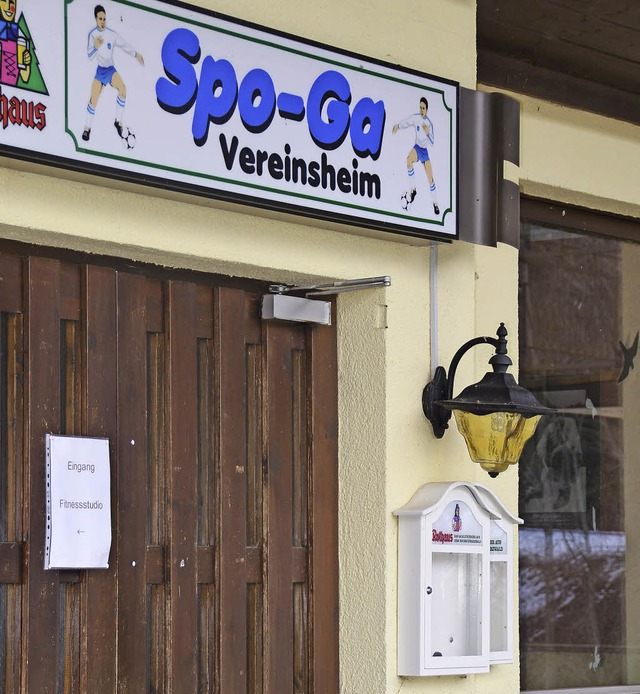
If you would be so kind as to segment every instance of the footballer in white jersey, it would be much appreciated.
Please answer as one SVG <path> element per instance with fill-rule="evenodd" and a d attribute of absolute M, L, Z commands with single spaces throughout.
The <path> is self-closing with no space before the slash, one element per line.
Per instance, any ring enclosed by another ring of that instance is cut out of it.
<path fill-rule="evenodd" d="M 422 148 L 426 149 L 430 145 L 434 145 L 433 124 L 429 118 L 418 113 L 407 117 L 406 119 L 400 121 L 397 125 L 399 129 L 411 128 L 415 130 L 415 144 Z"/>
<path fill-rule="evenodd" d="M 140 65 L 144 66 L 143 56 L 139 53 L 117 33 L 106 26 L 106 11 L 102 5 L 95 5 L 94 14 L 96 25 L 89 33 L 87 47 L 88 59 L 96 59 L 97 65 L 95 76 L 92 83 L 90 97 L 87 107 L 87 114 L 82 139 L 88 141 L 90 137 L 92 123 L 100 96 L 105 85 L 110 85 L 117 90 L 116 105 L 116 114 L 114 124 L 116 131 L 121 138 L 125 139 L 130 131 L 124 128 L 123 119 L 124 110 L 126 103 L 126 87 L 114 64 L 113 55 L 115 48 L 119 48 L 136 59 Z"/>
<path fill-rule="evenodd" d="M 425 169 L 429 184 L 434 213 L 437 217 L 440 213 L 437 198 L 436 186 L 433 174 L 433 169 L 429 154 L 429 147 L 433 146 L 435 141 L 433 123 L 427 116 L 428 104 L 426 97 L 420 98 L 419 113 L 410 115 L 393 126 L 393 134 L 397 133 L 401 129 L 413 128 L 415 136 L 415 144 L 408 154 L 406 160 L 410 186 L 409 190 L 401 197 L 401 204 L 404 210 L 408 210 L 417 194 L 414 176 L 414 166 L 415 162 L 421 162 Z"/>

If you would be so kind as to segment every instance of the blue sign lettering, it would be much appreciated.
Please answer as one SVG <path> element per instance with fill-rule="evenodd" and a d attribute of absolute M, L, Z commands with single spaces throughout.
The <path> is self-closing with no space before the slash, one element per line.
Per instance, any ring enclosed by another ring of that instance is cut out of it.
<path fill-rule="evenodd" d="M 374 102 L 371 98 L 365 97 L 358 102 L 354 108 L 351 120 L 350 133 L 351 140 L 354 151 L 361 157 L 371 156 L 372 160 L 377 160 L 380 155 L 386 115 L 383 101 Z"/>
<path fill-rule="evenodd" d="M 162 47 L 161 55 L 165 73 L 168 78 L 160 78 L 156 84 L 156 95 L 159 105 L 165 110 L 171 113 L 178 114 L 186 113 L 192 106 L 195 101 L 198 89 L 198 82 L 195 70 L 193 66 L 200 61 L 200 46 L 198 38 L 192 31 L 185 29 L 176 29 L 167 36 Z"/>
<path fill-rule="evenodd" d="M 384 102 L 365 97 L 359 100 L 351 110 L 352 97 L 350 84 L 344 75 L 335 70 L 325 71 L 316 78 L 305 101 L 301 96 L 284 92 L 278 93 L 271 77 L 265 69 L 257 68 L 249 71 L 239 85 L 234 66 L 227 60 L 204 56 L 198 78 L 195 67 L 201 60 L 200 42 L 195 33 L 182 27 L 170 32 L 163 43 L 161 54 L 165 76 L 156 81 L 156 95 L 159 106 L 165 111 L 175 114 L 184 114 L 193 107 L 192 134 L 195 143 L 200 147 L 207 142 L 210 123 L 222 125 L 231 118 L 237 106 L 242 123 L 249 132 L 262 133 L 271 125 L 277 109 L 280 117 L 301 122 L 306 116 L 309 133 L 314 143 L 323 150 L 334 150 L 342 146 L 348 134 L 355 153 L 362 158 L 370 157 L 375 161 L 380 156 L 386 115 Z M 281 163 L 275 158 L 269 164 L 277 178 Z M 254 164 L 243 156 L 244 168 L 250 169 Z"/>
<path fill-rule="evenodd" d="M 338 72 L 332 70 L 323 73 L 316 79 L 310 90 L 307 103 L 307 118 L 309 130 L 313 141 L 320 147 L 331 150 L 340 147 L 347 134 L 350 120 L 349 107 L 351 100 L 350 85 L 344 76 Z M 322 117 L 326 105 L 326 120 Z"/>
<path fill-rule="evenodd" d="M 241 83 L 238 100 L 238 107 L 242 121 L 246 129 L 254 133 L 260 133 L 268 128 L 274 118 L 276 103 L 276 95 L 273 82 L 269 74 L 264 69 L 254 69 L 247 73 Z"/>
<path fill-rule="evenodd" d="M 238 96 L 238 89 L 235 70 L 230 62 L 223 59 L 216 61 L 210 56 L 206 56 L 202 64 L 198 94 L 195 105 L 192 127 L 192 132 L 195 143 L 199 146 L 204 145 L 207 139 L 209 126 L 211 122 L 222 124 L 228 121 L 235 109 Z"/>

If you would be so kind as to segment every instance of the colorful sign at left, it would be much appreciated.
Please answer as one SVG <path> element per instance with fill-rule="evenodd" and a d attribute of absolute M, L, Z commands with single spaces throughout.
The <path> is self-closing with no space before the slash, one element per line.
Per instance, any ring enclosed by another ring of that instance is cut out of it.
<path fill-rule="evenodd" d="M 46 104 L 41 101 L 42 96 L 48 96 L 48 92 L 40 69 L 36 47 L 30 30 L 28 21 L 23 13 L 17 14 L 16 0 L 0 0 L 0 122 L 5 132 L 10 124 L 42 131 L 46 126 Z M 21 91 L 15 92 L 13 87 Z"/>

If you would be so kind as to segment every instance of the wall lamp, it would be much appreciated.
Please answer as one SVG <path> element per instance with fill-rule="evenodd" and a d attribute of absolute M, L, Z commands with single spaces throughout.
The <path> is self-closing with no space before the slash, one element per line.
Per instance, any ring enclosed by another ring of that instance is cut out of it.
<path fill-rule="evenodd" d="M 431 423 L 436 438 L 442 438 L 448 426 L 452 410 L 455 415 L 458 429 L 465 439 L 470 457 L 493 477 L 506 470 L 509 465 L 517 463 L 526 442 L 534 433 L 541 416 L 556 411 L 540 404 L 531 392 L 517 384 L 512 375 L 506 372 L 512 362 L 507 353 L 506 328 L 502 322 L 497 331 L 498 338 L 478 337 L 466 342 L 453 356 L 448 375 L 442 366 L 437 367 L 432 381 L 424 387 L 422 401 L 424 414 Z M 493 368 L 493 372 L 488 372 L 479 382 L 464 389 L 457 397 L 453 398 L 454 377 L 459 362 L 463 355 L 473 347 L 480 344 L 489 344 L 495 347 L 495 353 L 489 361 Z"/>

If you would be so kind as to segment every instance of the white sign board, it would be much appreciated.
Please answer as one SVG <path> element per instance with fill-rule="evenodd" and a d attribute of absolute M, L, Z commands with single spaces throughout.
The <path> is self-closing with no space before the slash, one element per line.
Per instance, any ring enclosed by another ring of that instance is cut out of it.
<path fill-rule="evenodd" d="M 295 38 L 187 5 L 156 0 L 109 0 L 97 5 L 95 0 L 18 0 L 0 8 L 4 22 L 0 22 L 0 154 L 106 176 L 289 213 L 422 237 L 451 240 L 457 236 L 457 124 L 458 86 L 454 82 Z"/>
<path fill-rule="evenodd" d="M 47 516 L 45 558 L 45 569 L 87 568 L 107 568 L 111 541 L 110 478 L 109 443 L 107 439 L 46 435 Z"/>

